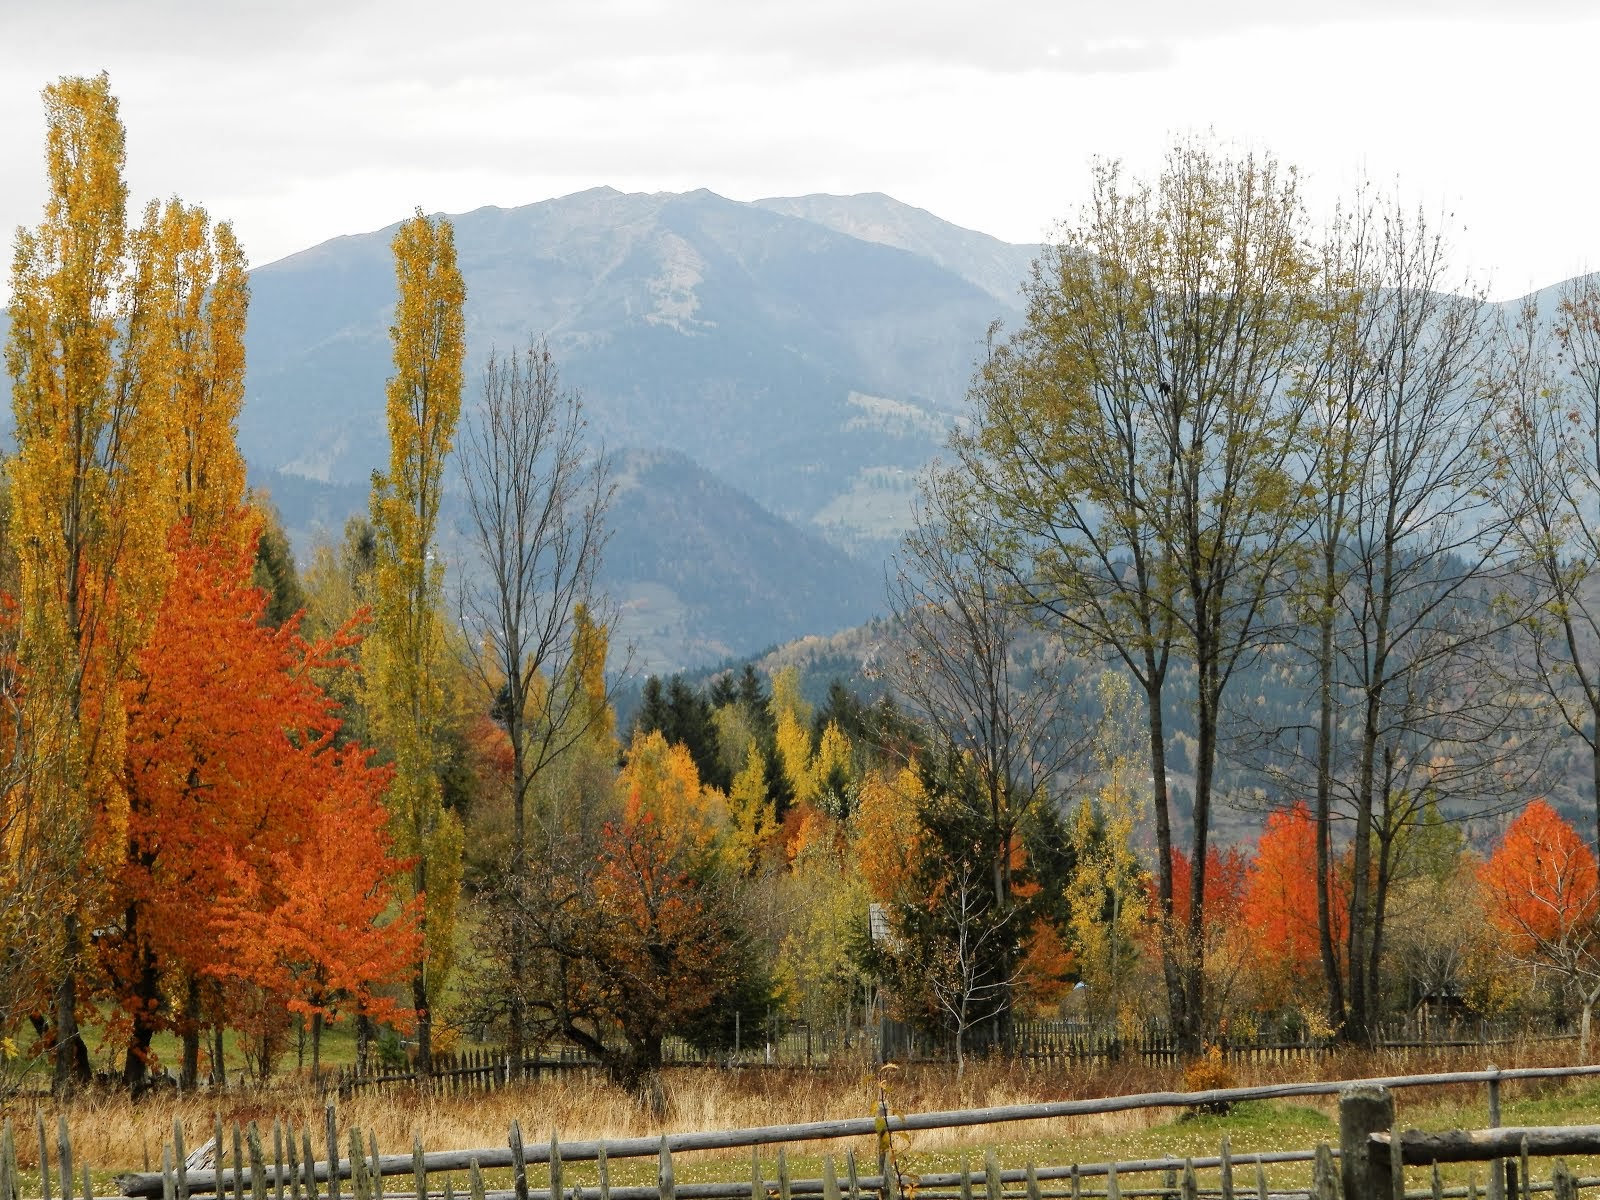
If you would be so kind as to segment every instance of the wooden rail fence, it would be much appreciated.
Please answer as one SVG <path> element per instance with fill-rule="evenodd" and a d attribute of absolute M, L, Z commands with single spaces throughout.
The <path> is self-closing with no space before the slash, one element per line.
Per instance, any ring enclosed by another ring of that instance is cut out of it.
<path fill-rule="evenodd" d="M 199 1196 L 284 1200 L 454 1200 L 459 1185 L 464 1200 L 740 1200 L 821 1196 L 825 1200 L 968 1200 L 1123 1199 L 1138 1196 L 1185 1200 L 1216 1196 L 1224 1200 L 1336 1200 L 1341 1186 L 1345 1200 L 1433 1200 L 1455 1195 L 1479 1197 L 1475 1181 L 1465 1190 L 1441 1188 L 1437 1162 L 1519 1159 L 1490 1175 L 1490 1200 L 1524 1200 L 1534 1191 L 1554 1191 L 1557 1200 L 1574 1200 L 1578 1188 L 1600 1186 L 1600 1180 L 1577 1180 L 1559 1162 L 1548 1185 L 1532 1183 L 1527 1160 L 1543 1153 L 1600 1153 L 1600 1127 L 1399 1135 L 1400 1155 L 1391 1154 L 1393 1108 L 1370 1100 L 1394 1088 L 1483 1083 L 1489 1089 L 1491 1126 L 1497 1121 L 1499 1088 L 1507 1080 L 1600 1076 L 1600 1066 L 1436 1073 L 1345 1082 L 1316 1081 L 1187 1093 L 1171 1092 L 906 1115 L 889 1114 L 883 1105 L 874 1117 L 622 1139 L 526 1144 L 514 1121 L 505 1146 L 429 1152 L 416 1140 L 409 1154 L 381 1154 L 374 1135 L 353 1127 L 341 1131 L 331 1104 L 315 1137 L 309 1128 L 234 1126 L 228 1139 L 219 1120 L 205 1148 L 213 1162 L 185 1154 L 184 1128 L 178 1122 L 162 1152 L 162 1171 L 117 1175 L 115 1185 L 123 1196 L 186 1200 Z M 982 1168 L 910 1178 L 893 1149 L 892 1134 L 1162 1107 L 1213 1107 L 1238 1101 L 1341 1094 L 1341 1146 L 1253 1155 L 1233 1154 L 1225 1138 L 1215 1158 L 1001 1168 L 993 1147 L 985 1153 Z M 92 1172 L 74 1157 L 65 1118 L 58 1121 L 53 1142 L 42 1114 L 36 1117 L 40 1170 L 25 1174 L 19 1169 L 15 1130 L 8 1118 L 0 1134 L 0 1200 L 95 1200 Z M 752 1148 L 750 1176 L 714 1183 L 678 1184 L 673 1156 L 695 1151 Z M 867 1137 L 873 1159 L 863 1170 L 854 1149 L 825 1157 L 819 1178 L 792 1179 L 786 1162 L 789 1144 Z M 609 1162 L 654 1157 L 655 1184 L 611 1184 Z M 1311 1187 L 1268 1190 L 1266 1165 L 1311 1163 Z M 1401 1163 L 1433 1162 L 1432 1188 L 1407 1193 Z M 776 1177 L 768 1179 L 755 1155 L 755 1147 L 777 1145 Z M 595 1163 L 595 1183 L 578 1183 L 564 1173 L 568 1163 Z M 1125 1188 L 1123 1177 L 1161 1173 L 1158 1187 Z M 1254 1166 L 1255 1186 L 1235 1185 L 1235 1169 Z M 489 1188 L 486 1173 L 510 1171 L 509 1187 Z M 385 1191 L 384 1180 L 402 1177 L 411 1185 Z M 1216 1173 L 1216 1184 L 1200 1187 L 1197 1172 Z M 528 1167 L 539 1167 L 547 1178 L 534 1187 Z M 1393 1182 L 1374 1191 L 1374 1179 Z"/>

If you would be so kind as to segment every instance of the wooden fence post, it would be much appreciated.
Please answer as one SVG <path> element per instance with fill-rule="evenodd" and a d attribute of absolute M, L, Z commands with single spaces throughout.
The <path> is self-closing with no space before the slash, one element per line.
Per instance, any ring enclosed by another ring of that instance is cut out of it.
<path fill-rule="evenodd" d="M 1392 1185 L 1389 1169 L 1374 1167 L 1370 1153 L 1370 1134 L 1378 1132 L 1390 1132 L 1394 1124 L 1394 1105 L 1392 1095 L 1387 1088 L 1359 1086 L 1343 1089 L 1340 1093 L 1339 1108 L 1341 1157 L 1340 1172 L 1345 1200 L 1387 1200 Z M 1396 1143 L 1392 1148 L 1392 1157 L 1398 1157 L 1400 1148 Z"/>
<path fill-rule="evenodd" d="M 61 1114 L 58 1118 L 58 1151 L 62 1200 L 73 1200 L 72 1150 L 65 1116 Z M 44 1169 L 41 1165 L 41 1176 Z"/>
<path fill-rule="evenodd" d="M 519 1122 L 514 1119 L 511 1123 L 509 1130 L 508 1143 L 512 1158 L 513 1184 L 516 1200 L 528 1200 L 528 1185 L 524 1144 Z"/>
<path fill-rule="evenodd" d="M 340 1195 L 339 1178 L 339 1150 L 335 1107 L 330 1104 L 325 1107 L 326 1138 L 328 1147 L 327 1180 L 327 1195 L 330 1200 L 339 1200 Z"/>
<path fill-rule="evenodd" d="M 1578 1191 L 1575 1180 L 1564 1159 L 1559 1157 L 1554 1161 L 1553 1169 L 1552 1182 L 1555 1200 L 1578 1200 Z"/>
<path fill-rule="evenodd" d="M 663 1135 L 659 1155 L 658 1178 L 658 1189 L 660 1200 L 676 1200 L 676 1192 L 674 1171 L 670 1146 L 665 1136 Z"/>
<path fill-rule="evenodd" d="M 1312 1196 L 1317 1200 L 1339 1200 L 1338 1187 L 1338 1175 L 1328 1143 L 1324 1140 L 1316 1148 L 1312 1174 Z"/>
<path fill-rule="evenodd" d="M 1501 1096 L 1498 1066 L 1492 1063 L 1485 1069 L 1495 1074 L 1487 1081 L 1488 1105 L 1488 1128 L 1499 1128 L 1501 1123 Z M 1492 1160 L 1489 1166 L 1488 1183 L 1488 1200 L 1507 1200 L 1505 1167 L 1504 1160 Z"/>

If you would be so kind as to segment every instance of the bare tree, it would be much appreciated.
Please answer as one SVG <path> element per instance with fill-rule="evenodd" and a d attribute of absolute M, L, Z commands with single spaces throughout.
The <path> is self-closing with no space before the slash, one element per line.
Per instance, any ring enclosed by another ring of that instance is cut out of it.
<path fill-rule="evenodd" d="M 935 463 L 926 476 L 888 589 L 896 641 L 884 660 L 884 675 L 910 708 L 932 728 L 940 742 L 971 755 L 982 784 L 1000 852 L 993 866 L 993 891 L 1003 905 L 1009 898 L 1010 853 L 1019 821 L 1045 788 L 1083 752 L 1087 737 L 1072 721 L 1074 663 L 1057 638 L 1037 632 L 1022 601 L 997 564 L 1004 553 L 998 527 L 968 500 L 959 473 Z"/>
<path fill-rule="evenodd" d="M 1527 621 L 1530 674 L 1535 687 L 1551 699 L 1564 727 L 1584 744 L 1590 756 L 1595 848 L 1600 851 L 1600 572 L 1600 276 L 1592 275 L 1570 282 L 1559 299 L 1553 330 L 1553 347 L 1543 333 L 1541 316 L 1531 299 L 1523 306 L 1506 359 L 1504 408 L 1496 427 L 1502 499 L 1537 607 Z"/>
<path fill-rule="evenodd" d="M 955 443 L 973 484 L 1017 548 L 1013 579 L 1057 632 L 1088 655 L 1119 657 L 1145 696 L 1158 859 L 1159 917 L 1169 1009 L 1187 1050 L 1198 1053 L 1204 1030 L 1204 879 L 1216 778 L 1220 708 L 1238 668 L 1259 656 L 1303 498 L 1293 469 L 1303 409 L 1300 375 L 1316 283 L 1294 174 L 1269 158 L 1224 156 L 1194 143 L 1174 149 L 1157 184 L 1126 183 L 1115 166 L 1101 167 L 1081 220 L 1036 263 L 1024 326 L 990 355 L 972 389 L 974 426 Z M 1195 782 L 1189 848 L 1193 879 L 1188 897 L 1173 895 L 1173 828 L 1164 719 L 1174 650 L 1194 665 Z"/>
<path fill-rule="evenodd" d="M 477 563 L 464 573 L 459 614 L 469 645 L 482 649 L 470 662 L 510 743 L 513 832 L 507 872 L 514 881 L 524 876 L 529 850 L 529 807 L 534 783 L 548 766 L 591 734 L 608 710 L 582 678 L 598 666 L 582 660 L 595 646 L 582 629 L 605 630 L 610 615 L 593 590 L 607 535 L 604 517 L 614 491 L 607 455 L 590 451 L 581 397 L 560 387 L 556 364 L 543 340 L 532 340 L 521 353 L 504 358 L 492 352 L 482 374 L 481 403 L 468 417 L 460 451 L 469 515 L 468 537 Z M 512 981 L 507 1013 L 513 1070 L 520 1071 L 526 1021 L 520 981 L 524 965 L 520 938 L 512 935 L 506 944 Z"/>
<path fill-rule="evenodd" d="M 1456 796 L 1481 800 L 1505 783 L 1522 717 L 1501 677 L 1505 647 L 1518 616 L 1504 605 L 1510 559 L 1506 516 L 1491 503 L 1494 392 L 1490 384 L 1495 327 L 1482 295 L 1450 276 L 1447 239 L 1425 217 L 1363 195 L 1335 223 L 1326 242 L 1322 305 L 1307 390 L 1311 399 L 1306 476 L 1313 496 L 1297 593 L 1309 619 L 1304 653 L 1315 694 L 1316 727 L 1284 747 L 1287 777 L 1315 776 L 1319 929 L 1330 1021 L 1347 1039 L 1364 1041 L 1375 1029 L 1389 885 L 1395 877 L 1404 830 L 1420 822 L 1426 803 Z M 1352 865 L 1344 947 L 1335 946 L 1331 861 L 1334 821 L 1348 820 Z"/>

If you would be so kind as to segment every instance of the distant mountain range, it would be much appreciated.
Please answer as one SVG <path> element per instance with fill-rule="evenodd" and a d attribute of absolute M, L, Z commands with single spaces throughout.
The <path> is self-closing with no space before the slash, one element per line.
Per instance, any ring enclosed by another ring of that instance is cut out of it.
<path fill-rule="evenodd" d="M 708 192 L 629 194 L 601 188 L 513 209 L 484 208 L 454 217 L 459 260 L 466 279 L 469 370 L 465 406 L 474 404 L 478 368 L 492 347 L 512 351 L 532 337 L 547 337 L 565 384 L 582 391 L 595 438 L 616 454 L 620 484 L 603 584 L 624 609 L 624 630 L 646 670 L 671 670 L 749 654 L 802 634 L 829 634 L 881 611 L 885 557 L 905 527 L 918 470 L 944 446 L 992 322 L 1015 325 L 1037 246 L 1008 244 L 882 195 L 776 197 L 743 204 Z M 332 240 L 251 272 L 247 395 L 239 436 L 255 482 L 270 489 L 301 551 L 366 507 L 371 473 L 388 459 L 383 392 L 391 367 L 389 334 L 394 294 L 390 228 Z M 1542 320 L 1553 311 L 1554 287 L 1537 294 Z"/>
<path fill-rule="evenodd" d="M 904 528 L 917 471 L 940 449 L 958 412 L 989 324 L 1019 315 L 1021 286 L 1038 247 L 1010 245 L 883 196 L 813 196 L 737 202 L 706 192 L 642 195 L 601 188 L 516 209 L 486 208 L 454 217 L 458 257 L 467 284 L 468 408 L 473 403 L 477 368 L 492 347 L 509 351 L 540 335 L 548 340 L 565 384 L 581 390 L 597 441 L 625 450 L 606 579 L 649 666 L 665 669 L 753 651 L 801 633 L 824 633 L 864 619 L 881 607 L 884 553 Z M 270 488 L 300 546 L 364 507 L 370 472 L 387 461 L 383 387 L 391 369 L 389 332 L 394 296 L 390 229 L 336 239 L 252 271 L 247 398 L 239 435 L 255 481 Z"/>

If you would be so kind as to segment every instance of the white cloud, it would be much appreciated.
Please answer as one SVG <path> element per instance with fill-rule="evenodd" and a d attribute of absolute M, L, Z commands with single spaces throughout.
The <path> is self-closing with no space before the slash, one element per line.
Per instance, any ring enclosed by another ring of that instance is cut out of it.
<path fill-rule="evenodd" d="M 1597 181 L 1588 160 L 1588 61 L 1600 29 L 1580 0 L 1508 5 L 1491 0 L 1352 0 L 1335 10 L 1277 0 L 1184 3 L 1138 0 L 1112 5 L 1037 0 L 976 6 L 955 0 L 669 3 L 664 0 L 568 0 L 530 5 L 494 0 L 218 5 L 206 0 L 60 0 L 49 6 L 0 1 L 0 227 L 35 222 L 41 200 L 39 87 L 56 75 L 109 69 L 129 130 L 129 178 L 137 199 L 174 192 L 233 219 L 255 261 L 267 261 L 333 235 L 383 226 L 420 205 L 431 211 L 520 204 L 602 183 L 633 191 L 708 188 L 739 198 L 816 191 L 884 191 L 955 221 L 1018 241 L 1036 240 L 1082 196 L 1090 157 L 1101 153 L 1150 171 L 1175 133 L 1198 129 L 1273 151 L 1306 169 L 1313 204 L 1325 204 L 1358 167 L 1460 217 L 1460 253 L 1507 294 L 1600 264 L 1600 235 L 1588 216 Z"/>

